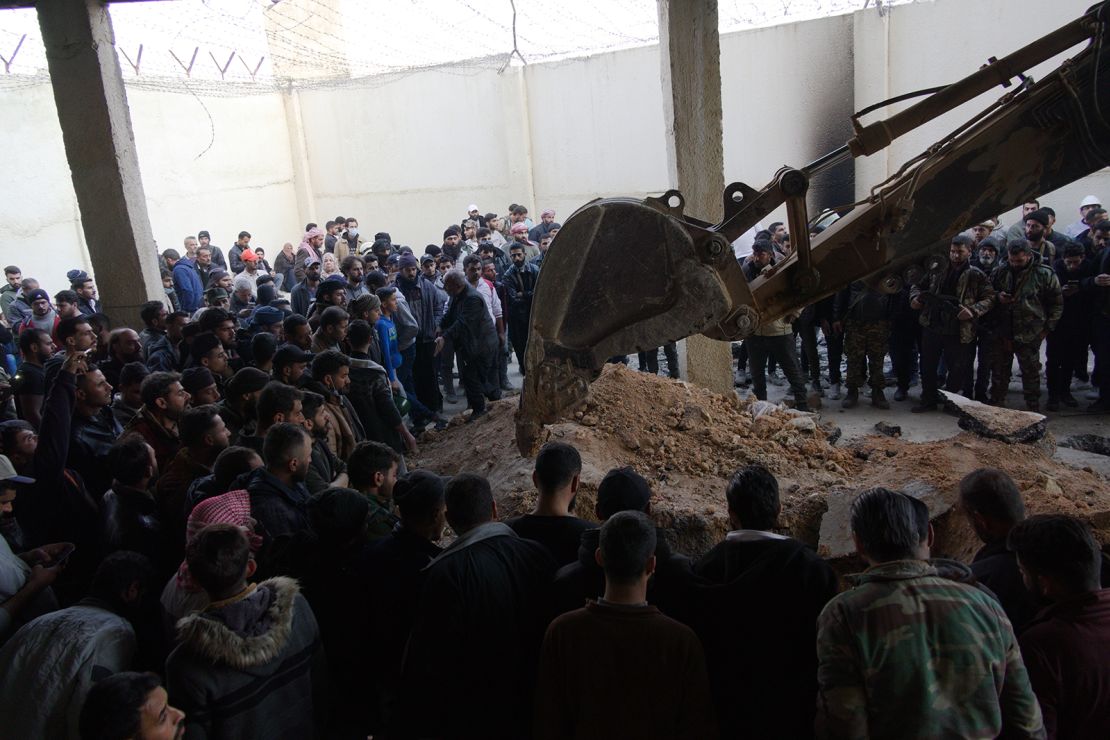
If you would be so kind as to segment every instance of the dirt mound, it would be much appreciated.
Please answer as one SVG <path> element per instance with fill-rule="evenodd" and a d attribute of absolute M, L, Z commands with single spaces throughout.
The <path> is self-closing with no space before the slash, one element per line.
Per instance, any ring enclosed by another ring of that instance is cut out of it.
<path fill-rule="evenodd" d="M 721 539 L 728 528 L 724 491 L 733 470 L 757 461 L 776 473 L 782 490 L 782 531 L 818 547 L 823 518 L 829 530 L 847 536 L 841 503 L 862 488 L 876 485 L 897 488 L 907 484 L 938 493 L 938 553 L 967 558 L 974 537 L 950 507 L 959 479 L 972 469 L 989 465 L 1007 469 L 1026 493 L 1030 512 L 1061 511 L 1078 515 L 1093 522 L 1102 541 L 1110 541 L 1110 487 L 1094 472 L 1069 468 L 1051 460 L 1044 446 L 1014 445 L 964 434 L 942 442 L 918 444 L 877 436 L 846 446 L 834 446 L 840 430 L 820 424 L 816 417 L 757 401 L 716 394 L 684 383 L 610 364 L 592 386 L 585 404 L 545 430 L 547 439 L 570 442 L 580 450 L 584 464 L 576 514 L 592 520 L 597 484 L 610 468 L 631 465 L 652 484 L 654 517 L 674 533 L 674 547 L 685 553 L 699 555 Z M 519 457 L 514 440 L 515 399 L 493 403 L 488 414 L 474 423 L 427 434 L 411 464 L 445 474 L 469 471 L 486 475 L 491 481 L 502 518 L 529 511 L 536 497 L 531 482 L 532 460 Z M 834 548 L 826 553 L 834 558 L 844 554 Z"/>

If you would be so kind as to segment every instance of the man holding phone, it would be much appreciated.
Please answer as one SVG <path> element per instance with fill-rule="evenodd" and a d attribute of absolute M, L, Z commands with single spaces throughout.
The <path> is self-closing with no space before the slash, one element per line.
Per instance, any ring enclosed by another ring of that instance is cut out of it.
<path fill-rule="evenodd" d="M 60 608 L 50 587 L 75 548 L 71 543 L 52 543 L 21 554 L 13 553 L 6 539 L 0 536 L 0 645 L 18 627 L 36 617 Z M 5 455 L 0 455 L 0 517 L 7 519 L 12 517 L 13 503 L 17 495 L 17 486 L 21 484 L 33 484 L 35 479 L 18 475 L 10 460 Z"/>

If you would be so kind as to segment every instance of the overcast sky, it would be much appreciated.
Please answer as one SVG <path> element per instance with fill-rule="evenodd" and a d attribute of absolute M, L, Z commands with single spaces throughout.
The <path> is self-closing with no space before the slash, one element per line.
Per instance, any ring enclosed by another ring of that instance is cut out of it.
<path fill-rule="evenodd" d="M 272 79 L 274 56 L 288 55 L 307 60 L 320 75 L 347 74 L 341 60 L 346 60 L 351 75 L 376 74 L 500 55 L 507 59 L 513 48 L 512 27 L 513 12 L 510 0 L 217 0 L 166 0 L 158 2 L 129 2 L 110 5 L 119 49 L 136 62 L 140 44 L 144 47 L 139 73 L 150 76 L 182 76 L 183 70 L 170 51 L 187 65 L 198 48 L 192 79 L 220 80 L 222 67 L 233 51 L 237 54 L 224 74 L 227 80 L 247 81 L 258 64 L 257 79 Z M 545 61 L 656 43 L 658 39 L 656 0 L 516 0 L 517 47 L 528 63 Z M 874 13 L 877 0 L 718 0 L 721 32 L 849 12 L 867 6 Z M 10 59 L 23 34 L 27 37 L 11 65 L 11 74 L 34 74 L 46 68 L 35 10 L 0 10 L 0 56 Z M 302 43 L 306 11 L 326 20 L 330 33 L 312 43 Z M 125 76 L 135 75 L 124 56 L 120 57 Z M 882 0 L 884 6 L 913 0 Z"/>

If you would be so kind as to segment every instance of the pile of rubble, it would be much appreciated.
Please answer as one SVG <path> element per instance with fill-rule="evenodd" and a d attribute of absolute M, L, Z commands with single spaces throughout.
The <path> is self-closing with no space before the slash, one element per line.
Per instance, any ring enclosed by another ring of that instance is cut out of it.
<path fill-rule="evenodd" d="M 851 540 L 847 525 L 847 507 L 853 495 L 863 488 L 880 485 L 905 490 L 929 503 L 937 534 L 936 553 L 966 559 L 975 548 L 974 536 L 954 507 L 958 479 L 975 468 L 994 465 L 1010 473 L 1025 493 L 1029 512 L 1068 512 L 1093 522 L 1101 541 L 1110 542 L 1110 485 L 1093 471 L 1070 468 L 1051 459 L 1054 447 L 1040 425 L 1041 439 L 1032 443 L 1012 443 L 967 432 L 940 442 L 917 444 L 879 435 L 838 447 L 839 429 L 822 423 L 818 416 L 732 395 L 721 395 L 681 382 L 610 365 L 592 385 L 585 404 L 545 430 L 547 439 L 573 443 L 583 455 L 583 473 L 576 514 L 592 519 L 597 485 L 609 468 L 631 465 L 652 484 L 654 518 L 674 533 L 676 549 L 697 556 L 721 539 L 728 528 L 724 492 L 731 472 L 754 461 L 765 465 L 779 478 L 782 494 L 782 531 L 813 545 L 826 557 L 851 562 Z M 519 457 L 514 441 L 515 398 L 493 404 L 488 415 L 472 424 L 426 435 L 412 464 L 446 474 L 469 471 L 487 475 L 496 493 L 500 514 L 505 517 L 530 510 L 536 497 L 531 484 L 532 460 Z"/>

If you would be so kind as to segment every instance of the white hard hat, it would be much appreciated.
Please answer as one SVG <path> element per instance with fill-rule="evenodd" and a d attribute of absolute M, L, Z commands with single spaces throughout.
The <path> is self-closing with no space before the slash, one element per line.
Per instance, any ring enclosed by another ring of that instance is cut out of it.
<path fill-rule="evenodd" d="M 1100 198 L 1094 195 L 1089 195 L 1084 198 L 1080 204 L 1080 207 L 1095 206 L 1100 206 L 1101 202 Z"/>

